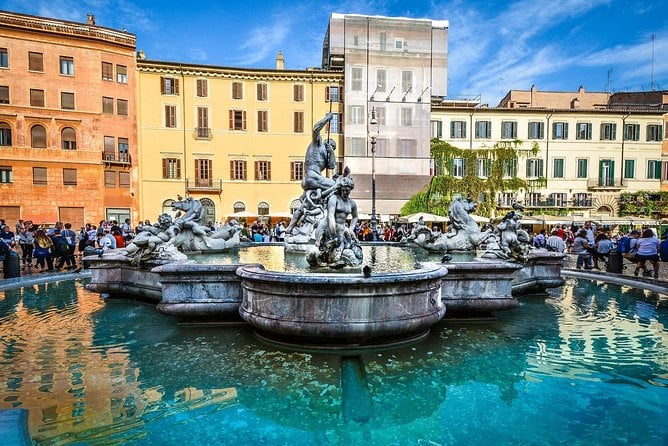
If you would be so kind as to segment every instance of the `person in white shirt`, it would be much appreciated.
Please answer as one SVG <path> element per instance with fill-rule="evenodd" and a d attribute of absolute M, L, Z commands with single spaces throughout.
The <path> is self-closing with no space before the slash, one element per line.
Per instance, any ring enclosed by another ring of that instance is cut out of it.
<path fill-rule="evenodd" d="M 558 232 L 555 228 L 551 233 L 550 237 L 547 238 L 546 242 L 546 246 L 548 250 L 561 253 L 565 252 L 565 243 L 562 237 L 558 236 Z"/>

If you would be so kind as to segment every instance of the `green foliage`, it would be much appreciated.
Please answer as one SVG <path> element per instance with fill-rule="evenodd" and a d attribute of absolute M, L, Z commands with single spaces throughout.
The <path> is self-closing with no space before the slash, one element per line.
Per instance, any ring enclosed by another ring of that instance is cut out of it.
<path fill-rule="evenodd" d="M 644 216 L 657 218 L 668 217 L 668 192 L 664 191 L 640 191 L 635 193 L 630 193 L 626 192 L 621 194 L 620 203 L 620 216 Z"/>

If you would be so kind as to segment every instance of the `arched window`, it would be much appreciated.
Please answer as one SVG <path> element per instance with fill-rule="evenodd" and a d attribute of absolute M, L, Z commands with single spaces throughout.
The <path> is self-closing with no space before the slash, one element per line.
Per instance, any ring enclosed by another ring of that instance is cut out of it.
<path fill-rule="evenodd" d="M 36 125 L 31 128 L 31 147 L 36 148 L 47 148 L 46 141 L 46 129 L 41 125 Z"/>
<path fill-rule="evenodd" d="M 162 213 L 165 213 L 173 216 L 172 204 L 176 201 L 172 199 L 168 199 L 163 202 L 162 209 Z"/>
<path fill-rule="evenodd" d="M 65 150 L 76 150 L 76 133 L 74 129 L 70 127 L 66 127 L 62 129 L 61 133 L 62 149 Z"/>
<path fill-rule="evenodd" d="M 245 211 L 246 209 L 245 204 L 242 202 L 235 202 L 233 206 L 234 212 L 234 213 L 241 212 Z"/>
<path fill-rule="evenodd" d="M 296 199 L 292 201 L 290 205 L 290 212 L 293 213 L 297 209 L 301 209 L 302 204 L 300 200 L 298 199 Z"/>
<path fill-rule="evenodd" d="M 203 198 L 199 200 L 203 207 L 204 211 L 204 221 L 199 223 L 205 225 L 209 225 L 209 223 L 215 223 L 215 206 L 214 202 L 210 199 L 206 198 Z"/>
<path fill-rule="evenodd" d="M 11 132 L 11 128 L 8 124 L 4 122 L 0 122 L 0 146 L 11 146 L 12 144 Z"/>
<path fill-rule="evenodd" d="M 269 205 L 265 202 L 262 202 L 258 203 L 258 215 L 261 216 L 268 216 L 269 214 Z"/>

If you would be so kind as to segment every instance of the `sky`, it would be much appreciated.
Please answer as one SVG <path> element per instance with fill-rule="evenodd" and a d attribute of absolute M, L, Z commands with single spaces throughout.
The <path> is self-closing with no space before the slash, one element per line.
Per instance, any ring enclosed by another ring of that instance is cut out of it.
<path fill-rule="evenodd" d="M 145 52 L 148 59 L 231 67 L 274 68 L 277 51 L 283 52 L 286 69 L 302 69 L 320 66 L 323 39 L 331 13 L 342 13 L 449 20 L 448 64 L 448 99 L 475 98 L 494 107 L 510 89 L 529 90 L 533 84 L 540 91 L 576 91 L 581 86 L 592 92 L 668 90 L 668 0 L 430 0 L 303 0 L 299 2 L 283 0 L 200 0 L 196 1 L 145 0 L 0 0 L 0 9 L 15 12 L 85 23 L 87 14 L 94 14 L 98 25 L 131 32 L 137 36 L 137 49 Z"/>

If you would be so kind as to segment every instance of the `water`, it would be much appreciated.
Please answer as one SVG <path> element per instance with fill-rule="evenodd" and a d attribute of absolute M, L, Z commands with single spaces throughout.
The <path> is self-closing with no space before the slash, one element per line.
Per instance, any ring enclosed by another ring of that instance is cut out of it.
<path fill-rule="evenodd" d="M 261 343 L 246 326 L 220 327 L 184 326 L 150 306 L 122 300 L 105 300 L 85 290 L 82 282 L 64 281 L 0 293 L 0 409 L 20 408 L 28 410 L 28 430 L 36 444 L 74 444 L 185 445 L 213 444 L 322 445 L 455 445 L 524 444 L 613 445 L 617 444 L 664 445 L 668 443 L 668 296 L 570 278 L 565 286 L 544 297 L 524 298 L 515 310 L 501 312 L 495 321 L 459 322 L 445 321 L 433 328 L 426 341 L 399 349 L 365 353 L 362 357 L 342 358 L 338 355 L 281 351 Z"/>

